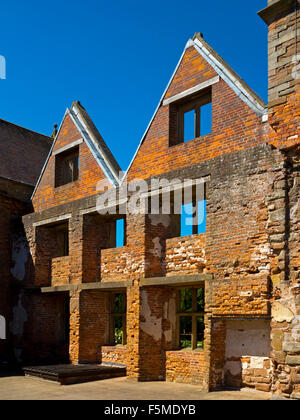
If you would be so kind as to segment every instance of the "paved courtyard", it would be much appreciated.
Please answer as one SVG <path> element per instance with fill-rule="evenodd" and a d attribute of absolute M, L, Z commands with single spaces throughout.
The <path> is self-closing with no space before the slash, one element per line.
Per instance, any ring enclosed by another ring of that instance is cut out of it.
<path fill-rule="evenodd" d="M 161 400 L 266 400 L 270 399 L 270 395 L 265 393 L 246 391 L 226 391 L 210 393 L 203 392 L 196 386 L 162 382 L 155 382 L 139 383 L 131 381 L 125 378 L 118 378 L 80 384 L 65 386 L 35 378 L 19 376 L 10 376 L 8 377 L 0 377 L 0 400 Z"/>

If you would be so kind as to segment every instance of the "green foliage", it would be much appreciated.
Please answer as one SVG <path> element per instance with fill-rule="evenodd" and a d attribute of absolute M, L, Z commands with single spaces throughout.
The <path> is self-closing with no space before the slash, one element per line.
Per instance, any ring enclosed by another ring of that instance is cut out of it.
<path fill-rule="evenodd" d="M 197 289 L 197 312 L 204 312 L 205 310 L 205 289 L 203 288 L 199 289 Z"/>
<path fill-rule="evenodd" d="M 124 294 L 120 293 L 118 293 L 114 295 L 114 310 L 113 312 L 117 314 L 122 314 L 124 311 Z"/>
<path fill-rule="evenodd" d="M 192 289 L 184 289 L 180 291 L 180 312 L 192 312 Z"/>
<path fill-rule="evenodd" d="M 117 345 L 123 344 L 123 318 L 121 317 L 114 317 L 114 344 Z"/>

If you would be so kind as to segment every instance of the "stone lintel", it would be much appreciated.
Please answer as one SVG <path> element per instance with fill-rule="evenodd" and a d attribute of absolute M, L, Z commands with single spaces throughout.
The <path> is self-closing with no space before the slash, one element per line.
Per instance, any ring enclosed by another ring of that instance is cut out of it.
<path fill-rule="evenodd" d="M 95 290 L 106 291 L 120 289 L 125 289 L 132 284 L 126 281 L 120 282 L 107 282 L 87 283 L 73 284 L 60 286 L 50 287 L 43 287 L 40 289 L 42 293 L 50 293 L 67 292 L 71 292 L 87 290 Z"/>
<path fill-rule="evenodd" d="M 168 277 L 146 278 L 140 280 L 140 287 L 153 286 L 188 286 L 199 285 L 204 286 L 205 281 L 213 280 L 213 274 L 196 274 L 198 275 L 176 276 Z"/>

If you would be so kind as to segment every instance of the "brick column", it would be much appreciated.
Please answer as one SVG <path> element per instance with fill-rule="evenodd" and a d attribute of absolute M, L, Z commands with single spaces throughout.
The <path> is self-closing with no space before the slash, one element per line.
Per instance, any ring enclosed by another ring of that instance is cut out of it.
<path fill-rule="evenodd" d="M 86 291 L 72 292 L 70 295 L 70 359 L 72 363 L 101 363 L 101 346 L 107 345 L 109 338 L 109 297 L 107 293 L 95 290 L 93 291 Z"/>

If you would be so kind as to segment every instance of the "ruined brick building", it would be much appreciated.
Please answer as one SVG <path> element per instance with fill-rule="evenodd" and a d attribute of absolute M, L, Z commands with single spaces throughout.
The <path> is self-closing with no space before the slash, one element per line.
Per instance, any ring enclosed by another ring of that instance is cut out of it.
<path fill-rule="evenodd" d="M 24 259 L 26 260 L 27 247 L 26 240 L 21 218 L 24 214 L 32 212 L 32 208 L 30 204 L 30 199 L 42 168 L 51 146 L 52 140 L 48 137 L 31 131 L 0 119 L 0 280 L 0 314 L 8 324 L 13 318 L 13 308 L 21 304 L 16 299 L 18 292 L 22 287 L 22 283 L 25 279 L 26 272 L 24 264 Z M 18 336 L 13 334 L 18 326 L 12 324 L 10 328 L 6 328 L 6 340 L 0 340 L 0 361 L 11 361 L 18 356 Z M 15 346 L 15 353 L 10 352 Z"/>
<path fill-rule="evenodd" d="M 120 168 L 84 108 L 77 101 L 67 110 L 32 196 L 33 212 L 22 217 L 29 253 L 25 262 L 26 273 L 19 289 L 14 314 L 20 324 L 17 351 L 22 362 L 89 363 L 112 362 L 127 365 L 127 377 L 141 381 L 163 380 L 197 384 L 206 390 L 228 387 L 248 387 L 296 398 L 300 398 L 300 253 L 299 240 L 300 218 L 299 196 L 300 192 L 299 130 L 300 108 L 300 71 L 297 65 L 300 52 L 299 24 L 300 20 L 299 0 L 269 0 L 267 8 L 259 13 L 269 27 L 269 104 L 265 104 L 207 43 L 199 33 L 189 40 L 125 176 L 120 177 Z M 182 180 L 189 180 L 190 202 L 202 215 L 201 223 L 196 216 L 188 234 L 183 228 L 184 211 L 180 216 L 175 210 L 175 192 L 182 191 Z M 144 211 L 153 197 L 162 195 L 163 188 L 153 189 L 154 180 L 173 181 L 169 213 L 159 204 L 160 215 Z M 137 205 L 140 212 L 121 211 L 133 196 L 136 180 L 146 180 L 151 189 L 143 193 Z M 118 198 L 109 205 L 116 210 L 104 214 L 99 208 L 111 191 Z M 200 184 L 203 192 L 201 203 L 195 199 L 195 191 Z M 129 186 L 127 195 L 122 194 L 125 182 Z"/>

